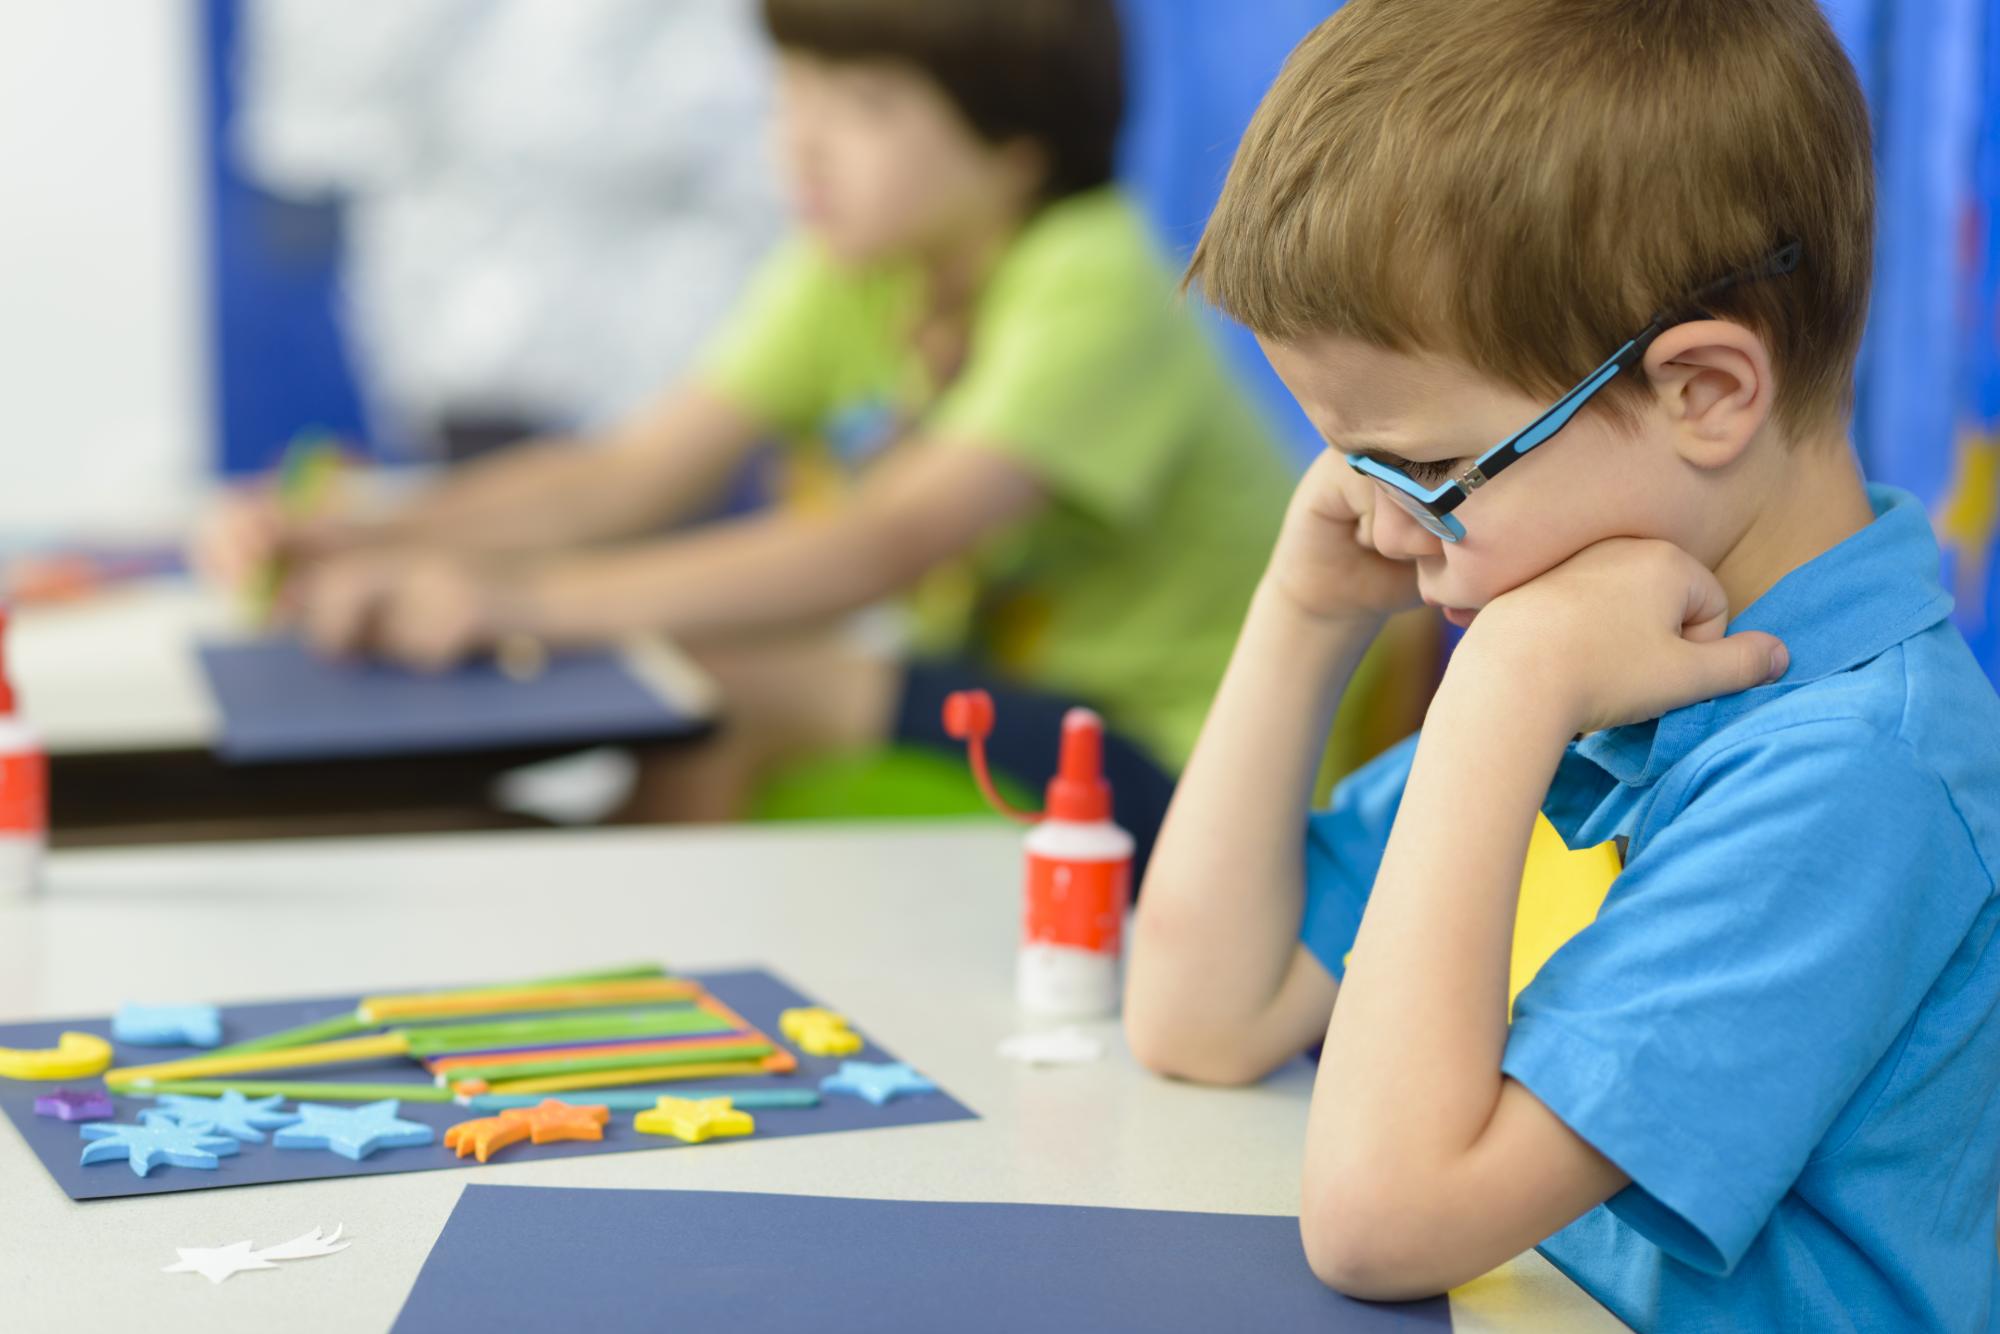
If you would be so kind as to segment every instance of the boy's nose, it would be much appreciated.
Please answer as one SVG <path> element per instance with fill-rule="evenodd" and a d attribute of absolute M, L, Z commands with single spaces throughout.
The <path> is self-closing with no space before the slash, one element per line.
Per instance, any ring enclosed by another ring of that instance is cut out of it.
<path fill-rule="evenodd" d="M 1397 503 L 1385 495 L 1378 494 L 1373 509 L 1373 543 L 1380 554 L 1391 559 L 1409 560 L 1441 554 L 1443 542 L 1422 526 Z"/>

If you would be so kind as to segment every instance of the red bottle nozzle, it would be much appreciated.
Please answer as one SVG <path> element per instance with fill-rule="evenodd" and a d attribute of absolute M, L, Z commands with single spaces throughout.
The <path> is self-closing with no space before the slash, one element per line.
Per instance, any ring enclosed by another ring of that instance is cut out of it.
<path fill-rule="evenodd" d="M 7 716 L 15 713 L 16 699 L 11 680 L 6 669 L 5 644 L 9 626 L 10 612 L 6 607 L 0 605 L 0 716 Z"/>
<path fill-rule="evenodd" d="M 948 736 L 967 742 L 971 766 L 979 787 L 989 804 L 1002 814 L 1021 823 L 1034 824 L 1041 818 L 1038 814 L 1018 810 L 1011 806 L 993 785 L 985 754 L 985 740 L 992 730 L 995 717 L 993 702 L 989 694 L 983 690 L 955 691 L 947 697 L 943 709 L 943 723 Z"/>
<path fill-rule="evenodd" d="M 1102 720 L 1095 712 L 1081 707 L 1070 709 L 1064 718 L 1058 774 L 1049 783 L 1047 794 L 1047 818 L 1086 823 L 1108 820 L 1111 814 L 1111 790 L 1102 773 Z"/>
<path fill-rule="evenodd" d="M 1086 823 L 1111 819 L 1111 790 L 1102 773 L 1103 725 L 1100 716 L 1087 708 L 1072 708 L 1064 717 L 1058 773 L 1047 785 L 1046 816 L 1015 810 L 999 793 L 992 783 L 984 744 L 996 721 L 993 700 L 983 689 L 949 694 L 943 707 L 943 723 L 948 736 L 967 742 L 971 767 L 982 792 L 994 809 L 1022 823 L 1035 823 L 1044 818 Z"/>

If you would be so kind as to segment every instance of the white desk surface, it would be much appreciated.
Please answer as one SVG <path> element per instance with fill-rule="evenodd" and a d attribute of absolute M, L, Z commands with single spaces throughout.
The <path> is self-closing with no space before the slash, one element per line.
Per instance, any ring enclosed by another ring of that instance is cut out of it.
<path fill-rule="evenodd" d="M 182 577 L 161 577 L 109 589 L 78 602 L 20 609 L 9 629 L 8 668 L 27 718 L 37 727 L 51 756 L 208 750 L 219 731 L 215 708 L 194 650 L 198 640 L 240 638 L 247 633 L 240 614 L 224 594 Z M 684 715 L 698 719 L 714 712 L 713 685 L 684 657 L 661 640 L 646 639 L 628 645 L 627 656 L 635 671 Z"/>
<path fill-rule="evenodd" d="M 1294 1212 L 1311 1073 L 1303 1061 L 1250 1090 L 1212 1090 L 1155 1079 L 1136 1068 L 1111 1022 L 1106 1060 L 1083 1068 L 1029 1070 L 998 1060 L 995 1044 L 1022 1026 L 1010 998 L 1019 851 L 1014 831 L 991 823 L 482 834 L 56 853 L 40 897 L 0 904 L 0 1018 L 101 1015 L 130 997 L 243 1000 L 509 978 L 652 960 L 686 968 L 761 963 L 842 1010 L 981 1114 L 980 1121 L 679 1151 L 498 1163 L 486 1167 L 74 1203 L 59 1192 L 8 1124 L 0 1136 L 0 1327 L 23 1330 L 274 1331 L 296 1334 L 387 1329 L 465 1183 L 724 1189 L 925 1199 L 1040 1202 L 1281 1214 Z M 1624 1328 L 1533 1253 L 1453 1296 L 1459 1330 L 1614 1330 Z M 346 1253 L 212 1285 L 192 1275 L 159 1273 L 178 1247 L 274 1241 L 342 1223 L 354 1243 Z"/>

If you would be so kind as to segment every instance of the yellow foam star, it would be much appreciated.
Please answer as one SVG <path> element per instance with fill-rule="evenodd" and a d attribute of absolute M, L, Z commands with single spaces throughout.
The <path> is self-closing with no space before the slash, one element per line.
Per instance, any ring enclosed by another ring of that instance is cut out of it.
<path fill-rule="evenodd" d="M 749 1114 L 736 1110 L 730 1097 L 695 1100 L 661 1096 L 654 1109 L 639 1113 L 634 1120 L 635 1129 L 643 1133 L 675 1137 L 689 1143 L 698 1143 L 714 1138 L 747 1135 L 755 1130 L 754 1120 Z"/>
<path fill-rule="evenodd" d="M 852 1030 L 845 1016 L 820 1007 L 798 1007 L 783 1011 L 780 1016 L 780 1031 L 808 1054 L 818 1056 L 844 1056 L 860 1051 L 864 1045 L 862 1038 Z"/>

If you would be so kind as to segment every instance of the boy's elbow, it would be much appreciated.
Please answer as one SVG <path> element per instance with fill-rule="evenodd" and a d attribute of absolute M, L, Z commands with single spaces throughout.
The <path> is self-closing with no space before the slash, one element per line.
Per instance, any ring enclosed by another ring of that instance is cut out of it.
<path fill-rule="evenodd" d="M 1224 1033 L 1204 1032 L 1163 1019 L 1143 1005 L 1127 1000 L 1124 1023 L 1127 1042 L 1136 1062 L 1155 1075 L 1209 1085 L 1240 1086 L 1257 1082 L 1270 1072 L 1272 1064 L 1256 1060 L 1253 1045 L 1244 1041 L 1241 1032 Z"/>
<path fill-rule="evenodd" d="M 1402 1301 L 1431 1297 L 1451 1286 L 1439 1280 L 1435 1257 L 1427 1252 L 1424 1230 L 1411 1222 L 1420 1212 L 1384 1181 L 1372 1185 L 1357 1183 L 1341 1190 L 1309 1188 L 1301 1213 L 1301 1237 L 1309 1267 L 1324 1284 L 1348 1297 L 1373 1301 Z"/>

